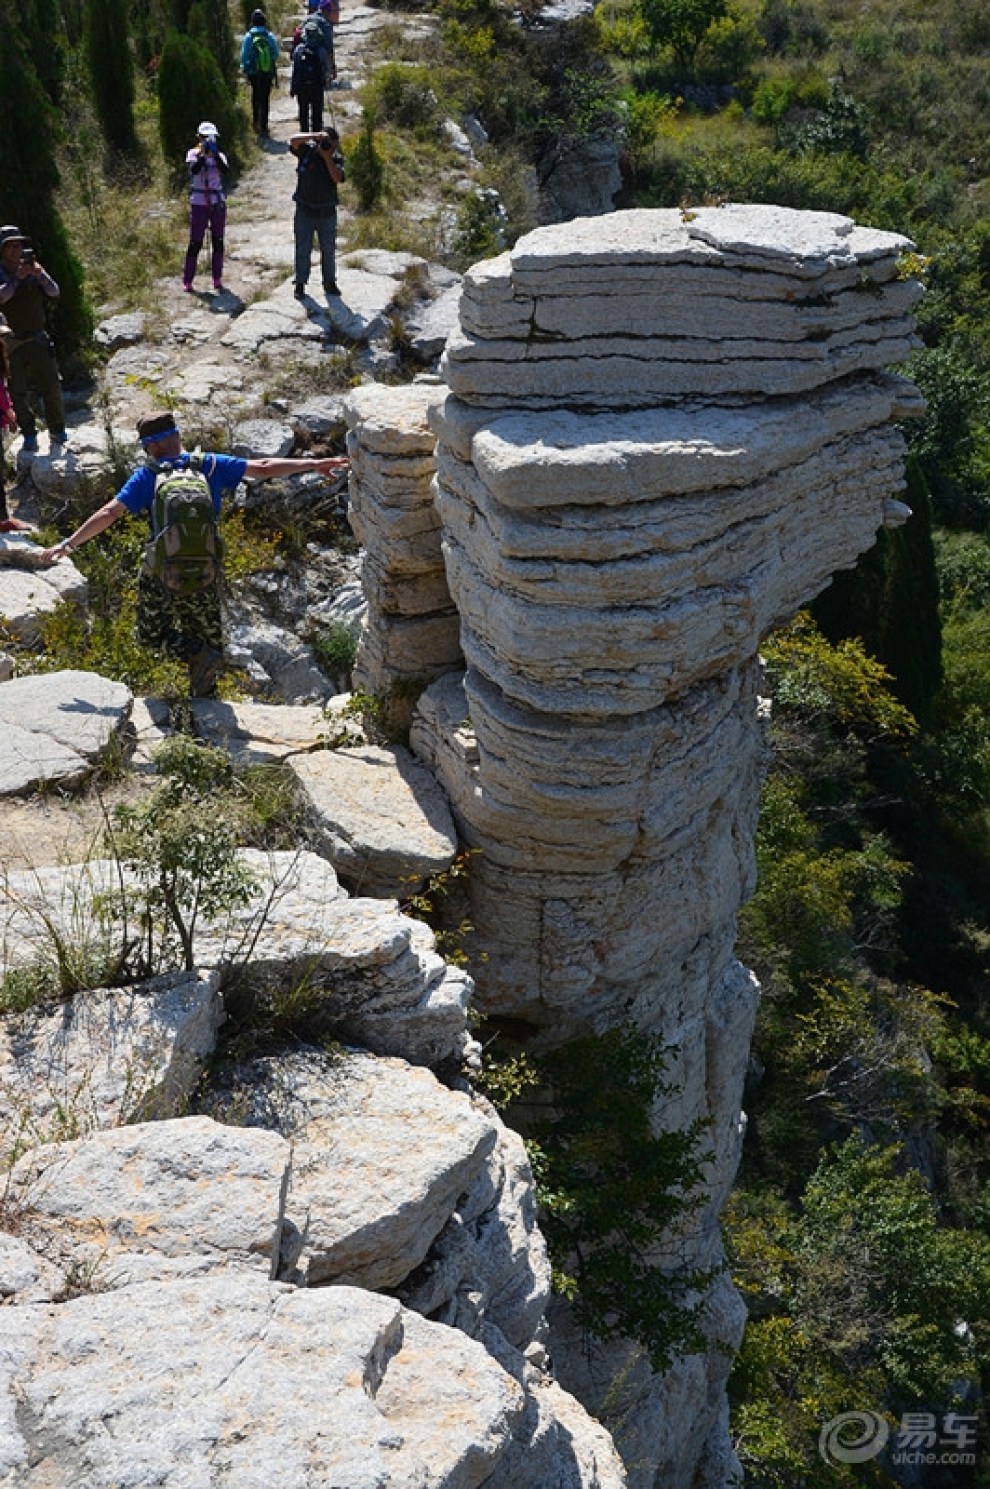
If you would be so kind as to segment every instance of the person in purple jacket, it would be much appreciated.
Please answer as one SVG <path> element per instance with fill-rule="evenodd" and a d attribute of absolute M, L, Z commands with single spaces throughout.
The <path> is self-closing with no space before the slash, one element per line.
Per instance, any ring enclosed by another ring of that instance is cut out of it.
<path fill-rule="evenodd" d="M 224 180 L 229 168 L 227 157 L 219 148 L 217 126 L 209 121 L 204 121 L 198 126 L 198 143 L 187 152 L 186 163 L 190 177 L 190 233 L 182 277 L 183 290 L 192 291 L 199 253 L 202 248 L 207 226 L 210 230 L 212 247 L 211 264 L 214 292 L 222 292 L 226 206 Z"/>

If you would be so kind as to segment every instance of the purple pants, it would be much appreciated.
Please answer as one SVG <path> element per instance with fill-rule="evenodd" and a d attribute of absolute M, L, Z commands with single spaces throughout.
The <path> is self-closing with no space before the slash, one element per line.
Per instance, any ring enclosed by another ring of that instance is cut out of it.
<path fill-rule="evenodd" d="M 206 230 L 209 225 L 212 241 L 212 277 L 215 283 L 222 280 L 224 256 L 224 237 L 226 210 L 226 201 L 220 201 L 207 205 L 190 203 L 190 240 L 186 254 L 183 275 L 183 282 L 190 285 L 194 278 L 199 253 L 202 247 Z"/>

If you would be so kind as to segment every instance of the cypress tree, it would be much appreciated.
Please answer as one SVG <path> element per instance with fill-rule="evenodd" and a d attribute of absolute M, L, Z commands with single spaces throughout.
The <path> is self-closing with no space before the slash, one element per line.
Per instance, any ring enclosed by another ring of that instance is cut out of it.
<path fill-rule="evenodd" d="M 237 146 L 242 134 L 243 122 L 232 96 L 225 85 L 217 63 L 209 51 L 192 38 L 170 28 L 162 51 L 158 77 L 160 138 L 166 160 L 178 171 L 190 146 L 195 143 L 197 126 L 202 119 L 207 118 L 217 124 L 225 152 L 233 165 L 237 157 Z"/>
<path fill-rule="evenodd" d="M 112 149 L 127 153 L 134 153 L 138 149 L 134 126 L 134 72 L 129 40 L 126 0 L 89 0 L 85 29 L 85 53 L 95 106 L 107 143 Z"/>
<path fill-rule="evenodd" d="M 902 528 L 881 531 L 874 547 L 861 558 L 855 569 L 836 574 L 831 585 L 811 606 L 814 618 L 829 641 L 835 643 L 848 637 L 860 637 L 867 651 L 885 666 L 892 676 L 892 692 L 913 714 L 923 728 L 932 727 L 934 700 L 942 682 L 941 639 L 930 497 L 919 461 L 908 459 L 906 500 L 914 515 Z"/>
<path fill-rule="evenodd" d="M 62 100 L 66 55 L 65 40 L 58 0 L 13 0 L 13 15 L 9 15 L 7 5 L 0 6 L 0 17 L 5 32 L 11 27 L 18 28 L 36 75 L 48 97 L 54 105 L 59 106 Z"/>
<path fill-rule="evenodd" d="M 239 69 L 229 12 L 226 0 L 194 0 L 188 11 L 186 30 L 215 58 L 229 92 L 235 93 Z"/>
<path fill-rule="evenodd" d="M 5 29 L 0 55 L 0 222 L 17 224 L 33 241 L 39 258 L 59 283 L 62 295 L 53 313 L 53 329 L 61 350 L 69 352 L 90 336 L 92 321 L 84 299 L 82 267 L 72 251 L 58 211 L 58 116 L 36 72 L 25 43 L 16 28 Z"/>

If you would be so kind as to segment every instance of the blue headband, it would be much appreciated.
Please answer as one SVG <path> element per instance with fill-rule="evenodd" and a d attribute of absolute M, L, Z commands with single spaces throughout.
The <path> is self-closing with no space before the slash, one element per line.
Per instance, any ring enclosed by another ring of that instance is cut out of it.
<path fill-rule="evenodd" d="M 174 425 L 167 429 L 142 437 L 140 443 L 147 449 L 151 444 L 156 443 L 171 436 L 180 433 Z"/>

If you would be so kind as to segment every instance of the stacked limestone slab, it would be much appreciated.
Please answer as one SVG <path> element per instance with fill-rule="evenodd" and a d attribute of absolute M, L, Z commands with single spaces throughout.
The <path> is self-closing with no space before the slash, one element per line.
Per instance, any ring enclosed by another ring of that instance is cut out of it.
<path fill-rule="evenodd" d="M 452 392 L 467 402 L 488 407 L 640 408 L 682 397 L 746 398 L 794 394 L 903 360 L 917 344 L 910 314 L 921 288 L 901 276 L 901 256 L 914 245 L 897 235 L 863 228 L 838 215 L 770 207 L 726 206 L 687 211 L 634 210 L 541 229 L 521 239 L 511 252 L 477 266 L 466 276 L 461 303 L 461 329 L 449 338 L 441 370 Z"/>
<path fill-rule="evenodd" d="M 375 384 L 355 391 L 347 400 L 350 518 L 354 533 L 364 548 L 362 583 L 368 603 L 368 619 L 359 644 L 353 675 L 356 687 L 381 695 L 398 686 L 430 680 L 461 664 L 458 617 L 448 590 L 441 551 L 440 524 L 433 500 L 432 484 L 436 469 L 435 439 L 428 422 L 429 411 L 442 391 L 434 382 L 390 388 Z"/>
<path fill-rule="evenodd" d="M 459 613 L 466 674 L 441 678 L 421 698 L 411 741 L 446 786 L 462 835 L 475 848 L 472 915 L 485 960 L 477 974 L 484 1010 L 529 1024 L 539 1044 L 630 1021 L 675 1046 L 671 1075 L 680 1090 L 658 1116 L 666 1126 L 711 1119 L 710 1205 L 683 1250 L 693 1266 L 719 1262 L 718 1214 L 736 1170 L 742 1133 L 741 1098 L 758 988 L 733 957 L 736 912 L 753 885 L 753 845 L 763 761 L 758 652 L 761 639 L 870 548 L 881 525 L 903 520 L 903 439 L 895 422 L 921 410 L 917 391 L 887 370 L 917 345 L 910 313 L 921 289 L 901 274 L 911 243 L 830 214 L 735 206 L 686 213 L 634 211 L 538 230 L 465 276 L 460 329 L 449 340 L 442 367 L 450 393 L 431 413 L 437 436 L 437 500 L 449 588 Z M 634 1485 L 707 1481 L 703 1464 L 728 1461 L 721 1390 L 727 1362 L 714 1351 L 676 1424 L 668 1419 L 683 1361 L 658 1392 L 645 1382 Z M 732 1288 L 712 1291 L 709 1334 L 731 1346 L 742 1325 Z M 619 1354 L 602 1361 L 601 1382 L 621 1376 L 629 1364 Z"/>

